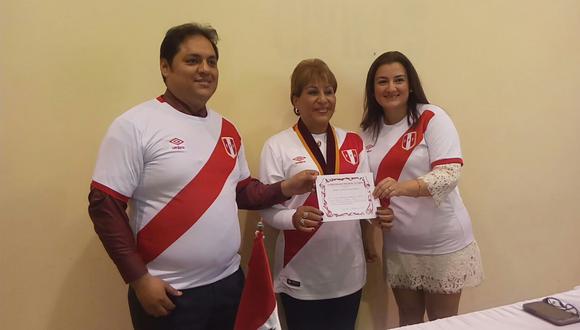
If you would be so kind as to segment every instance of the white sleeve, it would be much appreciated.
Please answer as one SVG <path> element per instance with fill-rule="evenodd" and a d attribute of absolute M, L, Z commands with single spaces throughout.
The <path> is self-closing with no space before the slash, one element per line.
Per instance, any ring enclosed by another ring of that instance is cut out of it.
<path fill-rule="evenodd" d="M 429 152 L 430 161 L 431 168 L 438 165 L 454 163 L 463 164 L 458 133 L 450 117 L 443 110 L 439 109 L 435 113 L 435 115 L 429 123 L 425 135 L 425 139 Z"/>
<path fill-rule="evenodd" d="M 368 159 L 368 155 L 364 144 L 363 142 L 363 147 L 361 152 L 359 155 L 359 165 L 357 169 L 357 173 L 370 173 L 372 178 L 374 178 L 374 174 L 372 174 L 370 168 L 369 162 Z M 370 219 L 366 219 L 367 220 L 370 224 Z"/>
<path fill-rule="evenodd" d="M 243 143 L 240 143 L 240 149 L 237 156 L 238 160 L 239 171 L 240 175 L 238 181 L 242 181 L 250 177 L 251 174 L 249 168 L 245 155 L 245 149 Z"/>
<path fill-rule="evenodd" d="M 371 172 L 366 149 L 363 144 L 362 152 L 359 155 L 359 165 L 357 169 L 357 173 L 369 173 Z"/>
<path fill-rule="evenodd" d="M 267 184 L 274 183 L 286 179 L 286 174 L 285 176 L 281 155 L 277 152 L 272 144 L 272 140 L 270 138 L 264 145 L 261 153 L 260 170 L 260 181 Z M 277 204 L 269 208 L 261 210 L 260 211 L 264 222 L 273 227 L 280 230 L 291 230 L 295 229 L 292 221 L 292 217 L 295 212 L 295 209 L 291 209 L 282 204 Z M 288 204 L 287 200 L 284 204 Z"/>
<path fill-rule="evenodd" d="M 123 118 L 117 118 L 111 125 L 100 147 L 93 177 L 94 181 L 130 199 L 140 180 L 144 165 L 144 161 L 143 148 L 141 144 L 140 134 L 133 123 Z"/>

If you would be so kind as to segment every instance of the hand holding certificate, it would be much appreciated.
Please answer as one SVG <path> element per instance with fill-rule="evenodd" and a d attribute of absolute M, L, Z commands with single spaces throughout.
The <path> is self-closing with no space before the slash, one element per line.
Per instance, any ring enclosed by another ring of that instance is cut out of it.
<path fill-rule="evenodd" d="M 379 202 L 373 197 L 374 181 L 371 173 L 356 173 L 352 174 L 324 175 L 316 177 L 316 186 L 319 208 L 323 213 L 323 221 L 336 221 L 366 219 L 372 219 L 376 217 L 376 212 Z"/>

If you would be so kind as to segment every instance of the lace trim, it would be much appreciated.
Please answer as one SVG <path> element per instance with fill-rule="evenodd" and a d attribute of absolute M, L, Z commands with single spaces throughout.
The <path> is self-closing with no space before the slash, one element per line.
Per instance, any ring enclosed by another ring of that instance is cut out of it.
<path fill-rule="evenodd" d="M 391 287 L 418 290 L 423 290 L 432 293 L 444 293 L 448 294 L 461 292 L 463 288 L 477 286 L 484 280 L 484 274 L 479 249 L 475 241 L 463 249 L 453 253 L 442 255 L 420 255 L 406 254 L 395 252 L 387 252 L 385 260 L 386 276 Z"/>
<path fill-rule="evenodd" d="M 460 176 L 461 168 L 461 164 L 455 163 L 450 164 L 436 165 L 431 172 L 419 177 L 423 181 L 427 184 L 428 189 L 437 206 L 439 206 L 443 200 L 457 185 Z"/>

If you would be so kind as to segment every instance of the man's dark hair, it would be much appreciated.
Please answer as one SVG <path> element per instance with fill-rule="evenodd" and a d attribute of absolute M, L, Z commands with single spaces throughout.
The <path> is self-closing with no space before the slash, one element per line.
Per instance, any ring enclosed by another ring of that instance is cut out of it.
<path fill-rule="evenodd" d="M 209 40 L 215 52 L 217 58 L 219 58 L 217 43 L 219 39 L 217 32 L 215 29 L 208 25 L 204 26 L 197 23 L 187 23 L 173 27 L 168 30 L 160 46 L 160 59 L 165 59 L 170 66 L 175 56 L 179 52 L 179 48 L 183 41 L 188 38 L 193 36 L 200 35 Z"/>

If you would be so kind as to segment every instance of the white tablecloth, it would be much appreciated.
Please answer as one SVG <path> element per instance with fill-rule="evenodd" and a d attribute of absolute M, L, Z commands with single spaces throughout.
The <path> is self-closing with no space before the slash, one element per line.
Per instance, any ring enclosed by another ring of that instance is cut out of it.
<path fill-rule="evenodd" d="M 410 326 L 401 327 L 396 329 L 413 330 L 425 329 L 432 330 L 474 329 L 507 330 L 534 330 L 557 329 L 565 330 L 580 329 L 580 323 L 577 323 L 565 326 L 556 326 L 532 315 L 524 311 L 522 307 L 523 303 L 539 300 L 542 298 L 533 299 L 512 304 L 476 312 L 470 313 Z M 569 303 L 580 309 L 580 285 L 572 290 L 552 295 L 552 297 L 556 297 L 567 303 Z"/>

